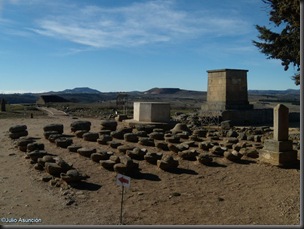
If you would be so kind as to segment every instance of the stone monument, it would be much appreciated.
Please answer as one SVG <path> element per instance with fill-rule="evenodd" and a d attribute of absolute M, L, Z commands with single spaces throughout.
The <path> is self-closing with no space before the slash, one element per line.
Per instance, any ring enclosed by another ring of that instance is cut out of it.
<path fill-rule="evenodd" d="M 248 101 L 247 82 L 247 74 L 248 70 L 232 69 L 222 69 L 218 70 L 208 70 L 208 84 L 207 99 L 207 103 L 202 106 L 202 110 L 217 110 L 215 111 L 223 110 L 238 109 L 236 110 L 245 109 L 252 109 L 254 105 L 250 105 Z"/>
<path fill-rule="evenodd" d="M 283 166 L 295 164 L 297 161 L 297 151 L 293 149 L 291 140 L 288 140 L 289 135 L 288 133 L 289 123 L 288 119 L 289 113 L 289 109 L 285 106 L 279 103 L 274 109 L 273 126 L 274 124 L 273 139 L 265 140 L 263 149 L 259 152 L 259 161 L 262 162 L 267 163 L 278 166 Z"/>
<path fill-rule="evenodd" d="M 253 105 L 249 103 L 248 99 L 247 80 L 247 74 L 248 70 L 238 69 L 221 69 L 217 70 L 208 70 L 208 82 L 207 101 L 202 104 L 201 109 L 200 116 L 202 117 L 215 116 L 220 117 L 221 121 L 230 120 L 233 125 L 249 125 L 267 123 L 272 122 L 273 110 L 271 109 L 253 109 Z"/>

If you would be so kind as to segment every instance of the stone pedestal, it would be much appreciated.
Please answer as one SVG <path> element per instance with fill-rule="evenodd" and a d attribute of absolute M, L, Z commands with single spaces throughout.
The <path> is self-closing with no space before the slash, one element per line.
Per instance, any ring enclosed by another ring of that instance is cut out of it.
<path fill-rule="evenodd" d="M 159 102 L 134 102 L 134 109 L 133 118 L 135 121 L 148 122 L 165 122 L 165 123 L 170 121 L 170 105 L 169 103 Z"/>
<path fill-rule="evenodd" d="M 218 70 L 212 70 L 208 71 L 208 81 L 207 102 L 200 107 L 204 111 L 221 111 L 234 109 L 241 110 L 252 109 L 253 105 L 249 104 L 248 100 L 247 83 L 247 74 L 248 70 L 232 69 L 222 69 Z"/>
<path fill-rule="evenodd" d="M 259 161 L 262 162 L 278 166 L 283 166 L 292 164 L 296 162 L 297 160 L 297 151 L 293 150 L 292 147 L 292 141 L 289 140 L 285 141 L 270 140 L 266 140 L 264 143 L 264 147 L 259 153 Z"/>
<path fill-rule="evenodd" d="M 270 140 L 265 140 L 263 149 L 259 153 L 259 161 L 261 162 L 270 164 L 278 166 L 287 166 L 295 164 L 297 161 L 297 151 L 293 149 L 292 145 L 292 141 L 288 140 L 288 113 L 289 111 L 287 107 L 279 103 L 274 109 L 274 138 Z"/>

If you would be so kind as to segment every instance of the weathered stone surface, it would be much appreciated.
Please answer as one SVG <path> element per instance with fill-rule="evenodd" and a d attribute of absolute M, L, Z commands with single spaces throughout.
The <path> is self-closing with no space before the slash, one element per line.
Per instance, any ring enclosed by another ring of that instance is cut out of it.
<path fill-rule="evenodd" d="M 71 145 L 73 144 L 73 140 L 71 138 L 59 137 L 61 138 L 57 138 L 55 141 L 56 145 L 57 146 L 61 148 L 66 148 Z"/>
<path fill-rule="evenodd" d="M 179 152 L 178 151 L 178 156 L 185 160 L 196 160 L 196 155 L 197 157 L 198 153 L 196 150 L 184 150 Z"/>
<path fill-rule="evenodd" d="M 231 120 L 224 120 L 226 121 L 222 121 L 221 124 L 221 128 L 224 130 L 230 130 L 228 129 L 232 128 Z"/>
<path fill-rule="evenodd" d="M 105 134 L 104 135 L 100 135 L 100 136 L 97 140 L 98 143 L 103 145 L 107 145 L 108 143 L 108 142 L 112 141 L 113 138 L 109 135 Z"/>
<path fill-rule="evenodd" d="M 206 135 L 208 131 L 204 129 L 196 129 L 198 130 L 194 130 L 192 134 L 198 136 L 198 137 L 202 137 L 202 138 L 206 137 Z"/>
<path fill-rule="evenodd" d="M 155 147 L 162 150 L 167 151 L 169 150 L 168 145 L 168 143 L 164 142 L 156 142 L 155 145 Z"/>
<path fill-rule="evenodd" d="M 172 135 L 166 134 L 168 135 L 164 135 L 166 136 L 164 137 L 166 142 L 171 143 L 180 143 L 180 138 L 176 135 Z"/>
<path fill-rule="evenodd" d="M 65 172 L 71 169 L 72 169 L 73 165 L 72 167 L 72 164 L 68 163 L 60 157 L 58 156 L 52 158 L 54 159 L 56 164 L 57 164 L 62 168 L 63 172 Z"/>
<path fill-rule="evenodd" d="M 118 157 L 120 158 L 120 163 L 124 164 L 128 169 L 133 170 L 134 168 L 134 170 L 138 169 L 138 163 L 136 163 L 128 156 L 122 156 Z"/>
<path fill-rule="evenodd" d="M 237 132 L 233 130 L 230 130 L 228 131 L 226 136 L 229 137 L 238 137 L 238 133 Z"/>
<path fill-rule="evenodd" d="M 26 153 L 27 157 L 28 155 L 32 161 L 36 163 L 38 158 L 42 158 L 43 156 L 47 155 L 47 152 L 44 150 L 37 150 L 30 152 Z"/>
<path fill-rule="evenodd" d="M 235 162 L 240 160 L 243 155 L 238 152 L 235 150 L 231 151 L 225 151 L 223 155 L 224 155 L 224 157 L 231 161 Z"/>
<path fill-rule="evenodd" d="M 289 110 L 286 106 L 282 104 L 278 104 L 274 109 L 274 122 L 273 139 L 277 141 L 287 141 L 288 139 L 289 118 L 288 116 L 289 114 Z"/>
<path fill-rule="evenodd" d="M 223 156 L 225 149 L 221 148 L 223 147 L 217 146 L 213 146 L 210 150 L 210 152 L 216 155 Z"/>
<path fill-rule="evenodd" d="M 161 159 L 163 155 L 162 153 L 148 152 L 147 152 L 144 157 L 144 158 L 148 163 L 153 164 L 157 164 L 157 160 L 160 160 Z"/>
<path fill-rule="evenodd" d="M 109 160 L 102 160 L 99 162 L 102 167 L 108 170 L 112 171 L 114 170 L 114 166 L 116 163 L 115 161 Z"/>
<path fill-rule="evenodd" d="M 50 135 L 49 135 L 48 139 L 51 143 L 55 143 L 55 140 L 58 138 L 60 138 L 64 136 L 61 134 L 52 134 Z"/>
<path fill-rule="evenodd" d="M 61 179 L 68 183 L 72 183 L 82 181 L 80 180 L 84 180 L 88 178 L 88 176 L 81 174 L 78 170 L 74 169 L 70 169 L 72 170 L 69 170 L 65 173 L 61 173 L 60 175 Z"/>
<path fill-rule="evenodd" d="M 153 139 L 146 137 L 143 137 L 139 138 L 138 144 L 145 146 L 149 146 L 154 147 L 155 145 L 155 143 Z"/>
<path fill-rule="evenodd" d="M 61 134 L 60 135 L 62 134 L 57 131 L 45 131 L 43 134 L 46 140 L 47 139 L 48 139 L 50 135 L 52 135 L 59 134 L 57 135 Z"/>
<path fill-rule="evenodd" d="M 293 150 L 292 149 L 292 141 L 289 140 L 285 141 L 268 140 L 264 142 L 264 147 L 263 149 L 271 151 L 280 152 L 284 152 Z"/>
<path fill-rule="evenodd" d="M 50 175 L 54 176 L 59 177 L 60 175 L 63 171 L 63 170 L 57 163 L 47 162 L 45 163 L 45 167 L 46 173 L 47 171 Z"/>
<path fill-rule="evenodd" d="M 136 131 L 136 135 L 139 137 L 148 137 L 148 133 L 145 131 Z"/>
<path fill-rule="evenodd" d="M 54 163 L 55 162 L 54 158 L 55 157 L 50 155 L 46 155 L 41 158 L 39 158 L 37 159 L 37 163 L 38 163 L 42 166 L 44 167 L 46 162 L 50 162 Z"/>
<path fill-rule="evenodd" d="M 89 121 L 74 121 L 76 122 L 72 122 L 70 125 L 71 129 L 72 132 L 76 132 L 78 130 L 83 130 L 90 131 L 91 126 L 91 122 Z"/>
<path fill-rule="evenodd" d="M 148 135 L 149 134 L 152 133 L 154 128 L 156 128 L 156 125 L 144 125 L 139 124 L 135 125 L 136 130 L 141 131 L 146 131 Z"/>
<path fill-rule="evenodd" d="M 82 136 L 82 138 L 86 141 L 96 142 L 99 137 L 99 133 L 93 132 L 86 132 L 88 133 L 84 133 Z"/>
<path fill-rule="evenodd" d="M 213 158 L 211 157 L 210 156 L 208 153 L 201 153 L 197 156 L 196 157 L 198 162 L 205 165 L 211 165 L 213 162 Z"/>
<path fill-rule="evenodd" d="M 62 134 L 64 131 L 64 125 L 62 124 L 50 124 L 43 127 L 44 132 L 52 131 L 56 131 L 58 133 Z"/>
<path fill-rule="evenodd" d="M 27 145 L 35 142 L 35 140 L 31 138 L 26 137 L 22 137 L 19 139 L 18 140 L 16 144 L 18 147 L 20 151 L 25 152 L 27 151 Z"/>
<path fill-rule="evenodd" d="M 188 150 L 190 147 L 190 146 L 184 143 L 179 143 L 181 144 L 177 144 L 176 146 L 179 150 L 180 151 Z"/>
<path fill-rule="evenodd" d="M 149 134 L 149 137 L 156 140 L 164 140 L 164 133 L 162 132 L 153 132 Z"/>
<path fill-rule="evenodd" d="M 115 131 L 117 127 L 118 124 L 117 121 L 113 120 L 101 120 L 101 130 L 108 130 Z"/>
<path fill-rule="evenodd" d="M 110 160 L 116 162 L 114 163 L 119 163 L 120 161 L 120 157 L 115 155 L 111 155 L 109 159 Z"/>
<path fill-rule="evenodd" d="M 129 128 L 125 127 L 126 128 L 117 129 L 119 130 L 113 131 L 111 132 L 111 136 L 114 138 L 123 140 L 124 138 L 124 134 L 128 133 L 132 133 L 133 128 Z"/>
<path fill-rule="evenodd" d="M 181 139 L 189 139 L 190 133 L 185 131 L 183 132 L 179 133 L 175 133 L 177 134 L 175 135 Z"/>
<path fill-rule="evenodd" d="M 188 140 L 190 141 L 184 141 L 182 144 L 186 145 L 190 147 L 198 147 L 197 143 L 194 141 Z"/>
<path fill-rule="evenodd" d="M 158 168 L 159 168 L 165 171 L 169 171 L 178 167 L 179 164 L 177 160 L 173 160 L 175 159 L 170 155 L 164 155 L 161 160 L 157 160 L 157 164 Z"/>
<path fill-rule="evenodd" d="M 36 150 L 44 150 L 45 147 L 43 143 L 40 143 L 35 142 L 27 144 L 27 151 L 30 152 Z"/>
<path fill-rule="evenodd" d="M 16 125 L 9 128 L 9 130 L 10 133 L 16 133 L 25 132 L 27 130 L 27 126 L 25 125 Z"/>
<path fill-rule="evenodd" d="M 75 133 L 76 137 L 79 138 L 83 138 L 83 136 L 84 134 L 90 132 L 87 130 L 76 130 Z"/>
<path fill-rule="evenodd" d="M 66 148 L 70 151 L 68 152 L 77 152 L 78 148 L 79 149 L 83 147 L 79 145 L 70 145 Z"/>
<path fill-rule="evenodd" d="M 202 149 L 206 151 L 210 151 L 208 150 L 213 147 L 213 144 L 212 143 L 208 141 L 206 141 L 198 143 L 199 150 L 200 149 Z"/>
<path fill-rule="evenodd" d="M 144 160 L 144 156 L 146 155 L 147 151 L 147 149 L 141 149 L 137 147 L 132 150 L 127 150 L 126 154 L 132 159 L 139 160 Z"/>
<path fill-rule="evenodd" d="M 120 153 L 124 153 L 125 154 L 128 150 L 132 150 L 136 147 L 135 146 L 129 145 L 125 144 L 127 145 L 121 145 L 117 147 L 117 149 Z"/>
<path fill-rule="evenodd" d="M 261 142 L 262 136 L 263 135 L 254 135 L 254 141 L 257 142 Z"/>
<path fill-rule="evenodd" d="M 114 171 L 120 174 L 126 174 L 128 169 L 126 165 L 121 163 L 116 163 L 118 164 L 114 164 L 113 169 Z"/>
<path fill-rule="evenodd" d="M 177 123 L 171 131 L 173 134 L 180 133 L 184 132 L 185 131 L 189 133 L 192 133 L 192 131 L 188 128 L 186 124 L 182 123 Z"/>
<path fill-rule="evenodd" d="M 114 141 L 110 141 L 109 144 L 112 148 L 117 148 L 122 145 L 122 143 Z"/>
<path fill-rule="evenodd" d="M 82 156 L 89 157 L 92 155 L 90 154 L 96 153 L 96 149 L 94 148 L 81 148 L 77 150 L 77 153 Z"/>
<path fill-rule="evenodd" d="M 227 137 L 229 138 L 225 138 L 225 142 L 230 143 L 231 143 L 235 144 L 239 142 L 238 138 L 234 137 Z"/>
<path fill-rule="evenodd" d="M 111 155 L 109 154 L 105 151 L 101 152 L 92 153 L 90 157 L 92 161 L 97 162 L 99 162 L 101 160 L 107 160 L 109 159 Z"/>
<path fill-rule="evenodd" d="M 168 144 L 168 149 L 173 152 L 176 153 L 178 153 L 180 150 L 176 145 L 169 143 Z"/>
<path fill-rule="evenodd" d="M 28 136 L 28 132 L 26 129 L 25 131 L 13 133 L 9 133 L 9 137 L 12 139 L 19 139 L 19 138 L 24 136 Z"/>
<path fill-rule="evenodd" d="M 266 150 L 260 150 L 259 153 L 259 162 L 270 164 L 278 166 L 287 166 L 295 164 L 297 160 L 297 151 L 294 150 L 282 152 L 277 152 Z"/>
<path fill-rule="evenodd" d="M 136 134 L 132 133 L 128 133 L 124 134 L 124 140 L 128 142 L 138 142 L 138 136 Z"/>
<path fill-rule="evenodd" d="M 258 153 L 257 149 L 253 148 L 243 148 L 238 152 L 245 156 L 252 158 L 258 158 L 259 156 L 259 151 Z"/>
<path fill-rule="evenodd" d="M 247 140 L 247 136 L 245 132 L 239 132 L 238 135 L 238 139 L 241 140 Z"/>

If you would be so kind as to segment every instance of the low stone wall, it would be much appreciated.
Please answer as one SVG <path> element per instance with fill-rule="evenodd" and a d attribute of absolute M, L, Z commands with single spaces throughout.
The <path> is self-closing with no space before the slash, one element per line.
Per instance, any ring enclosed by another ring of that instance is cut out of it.
<path fill-rule="evenodd" d="M 223 121 L 227 120 L 231 120 L 232 124 L 235 125 L 253 125 L 268 124 L 272 124 L 273 120 L 273 109 L 254 109 L 250 110 L 227 110 L 222 112 L 222 119 Z"/>

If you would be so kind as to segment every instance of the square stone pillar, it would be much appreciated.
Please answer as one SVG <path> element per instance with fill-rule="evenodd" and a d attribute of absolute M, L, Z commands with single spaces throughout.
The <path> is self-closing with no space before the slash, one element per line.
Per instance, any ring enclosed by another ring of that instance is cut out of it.
<path fill-rule="evenodd" d="M 294 164 L 297 162 L 297 151 L 293 150 L 292 141 L 288 140 L 288 130 L 289 126 L 288 121 L 288 117 L 289 109 L 282 104 L 278 104 L 274 109 L 274 123 L 273 140 L 266 140 L 264 143 L 264 148 L 260 151 L 259 156 L 259 161 L 262 162 L 268 163 L 273 165 L 282 166 Z"/>
<path fill-rule="evenodd" d="M 234 69 L 222 69 L 218 70 L 208 70 L 208 84 L 207 99 L 207 103 L 202 105 L 202 110 L 209 110 L 207 111 L 220 110 L 222 111 L 227 110 L 234 109 L 238 110 L 251 109 L 254 107 L 249 104 L 248 100 L 247 81 L 247 74 L 248 70 Z"/>

